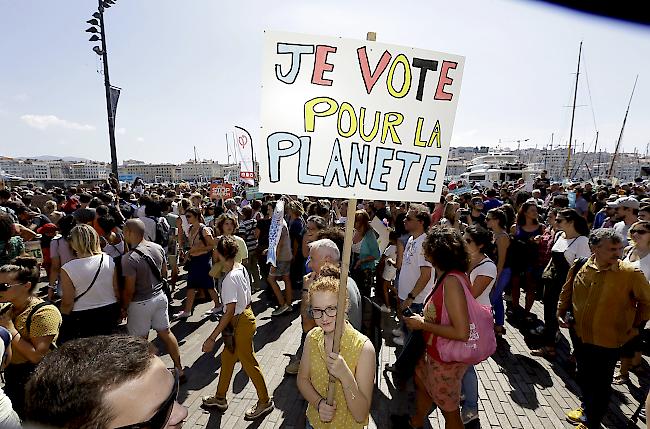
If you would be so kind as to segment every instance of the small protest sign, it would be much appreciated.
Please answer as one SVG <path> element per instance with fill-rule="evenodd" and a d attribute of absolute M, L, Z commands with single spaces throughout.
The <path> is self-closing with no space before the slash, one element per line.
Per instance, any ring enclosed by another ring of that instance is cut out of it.
<path fill-rule="evenodd" d="M 233 197 L 233 188 L 231 184 L 222 184 L 212 183 L 210 186 L 210 199 L 227 199 Z"/>
<path fill-rule="evenodd" d="M 448 153 L 459 95 L 465 57 L 451 54 L 365 41 L 266 31 L 262 79 L 262 120 L 260 168 L 260 188 L 262 192 L 365 199 L 386 199 L 387 194 L 399 195 L 400 200 L 421 201 L 438 201 L 442 190 Z"/>

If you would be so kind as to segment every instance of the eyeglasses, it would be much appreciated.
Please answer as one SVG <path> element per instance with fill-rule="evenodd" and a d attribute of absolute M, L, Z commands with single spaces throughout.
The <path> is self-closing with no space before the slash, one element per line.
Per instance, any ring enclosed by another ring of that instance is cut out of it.
<path fill-rule="evenodd" d="M 174 404 L 177 398 L 179 389 L 179 374 L 177 368 L 168 370 L 174 374 L 174 384 L 169 396 L 162 404 L 151 419 L 145 422 L 138 423 L 117 428 L 115 429 L 163 429 L 167 424 L 171 416 Z"/>
<path fill-rule="evenodd" d="M 629 231 L 631 235 L 634 234 L 644 235 L 650 232 L 650 231 L 645 230 L 641 229 L 634 229 Z"/>
<path fill-rule="evenodd" d="M 0 292 L 3 292 L 9 290 L 10 287 L 23 284 L 24 283 L 12 283 L 14 284 L 6 283 L 0 283 Z"/>
<path fill-rule="evenodd" d="M 337 307 L 335 306 L 329 306 L 324 309 L 320 309 L 312 308 L 311 311 L 312 318 L 316 320 L 322 318 L 324 312 L 328 317 L 335 317 L 337 314 Z"/>

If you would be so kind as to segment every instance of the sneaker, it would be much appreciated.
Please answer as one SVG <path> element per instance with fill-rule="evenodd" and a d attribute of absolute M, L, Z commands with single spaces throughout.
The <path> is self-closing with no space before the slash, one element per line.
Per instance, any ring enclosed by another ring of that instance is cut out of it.
<path fill-rule="evenodd" d="M 221 412 L 225 412 L 228 408 L 228 404 L 226 398 L 218 398 L 214 396 L 206 396 L 202 398 L 202 403 L 203 407 L 208 408 L 215 408 Z"/>
<path fill-rule="evenodd" d="M 400 337 L 404 335 L 404 334 L 401 328 L 395 328 L 397 329 L 393 329 L 391 332 L 394 337 Z"/>
<path fill-rule="evenodd" d="M 404 346 L 404 337 L 402 336 L 398 337 L 393 338 L 394 345 L 395 344 L 399 346 Z"/>
<path fill-rule="evenodd" d="M 273 400 L 269 398 L 269 401 L 264 404 L 257 403 L 252 407 L 245 412 L 244 420 L 250 421 L 255 420 L 264 416 L 269 413 L 274 409 Z"/>
<path fill-rule="evenodd" d="M 191 315 L 191 313 L 186 311 L 182 311 L 173 315 L 172 319 L 175 320 L 184 320 L 188 319 Z"/>
<path fill-rule="evenodd" d="M 272 316 L 279 316 L 283 314 L 292 310 L 292 308 L 290 305 L 286 304 L 282 306 L 281 306 L 271 313 Z"/>
<path fill-rule="evenodd" d="M 586 425 L 587 422 L 586 419 L 583 408 L 578 408 L 578 409 L 570 411 L 566 413 L 566 420 L 571 423 L 575 425 Z"/>
<path fill-rule="evenodd" d="M 285 368 L 285 373 L 288 375 L 294 375 L 298 374 L 300 365 L 300 359 L 293 359 L 292 357 L 292 359 L 289 363 Z"/>
<path fill-rule="evenodd" d="M 215 315 L 222 314 L 223 312 L 223 305 L 221 305 L 208 310 L 204 313 L 204 314 L 208 316 L 211 315 Z"/>
<path fill-rule="evenodd" d="M 391 309 L 384 304 L 382 304 L 380 308 L 381 312 L 386 313 L 391 313 Z"/>

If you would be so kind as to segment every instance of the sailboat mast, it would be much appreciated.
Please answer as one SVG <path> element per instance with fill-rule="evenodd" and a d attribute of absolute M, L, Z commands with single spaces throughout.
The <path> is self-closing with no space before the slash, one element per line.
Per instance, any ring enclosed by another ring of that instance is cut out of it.
<path fill-rule="evenodd" d="M 568 152 L 566 166 L 566 176 L 568 177 L 570 172 L 570 168 L 571 148 L 571 144 L 573 132 L 577 94 L 579 77 L 580 67 L 581 52 L 582 46 L 582 40 L 579 47 L 579 52 L 577 66 L 576 78 L 573 101 L 570 131 L 568 146 Z"/>
<path fill-rule="evenodd" d="M 608 177 L 612 178 L 611 177 L 613 173 L 614 164 L 620 147 L 624 130 L 631 103 L 635 89 L 638 79 L 638 74 L 635 79 L 635 80 L 630 98 L 627 107 L 624 118 L 615 149 L 611 162 L 608 174 Z"/>
<path fill-rule="evenodd" d="M 228 133 L 225 133 L 226 142 L 227 154 L 227 163 L 229 166 L 230 162 L 230 154 L 228 138 Z"/>

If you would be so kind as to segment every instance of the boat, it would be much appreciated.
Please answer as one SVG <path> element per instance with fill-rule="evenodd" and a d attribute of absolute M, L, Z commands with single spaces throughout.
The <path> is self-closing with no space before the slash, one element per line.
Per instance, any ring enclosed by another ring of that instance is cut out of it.
<path fill-rule="evenodd" d="M 473 159 L 467 171 L 459 176 L 461 180 L 472 185 L 478 184 L 484 187 L 492 187 L 494 183 L 513 182 L 523 178 L 525 182 L 531 182 L 541 173 L 541 169 L 530 168 L 528 165 L 520 161 L 518 155 L 511 152 L 490 152 L 486 155 L 483 155 Z"/>

